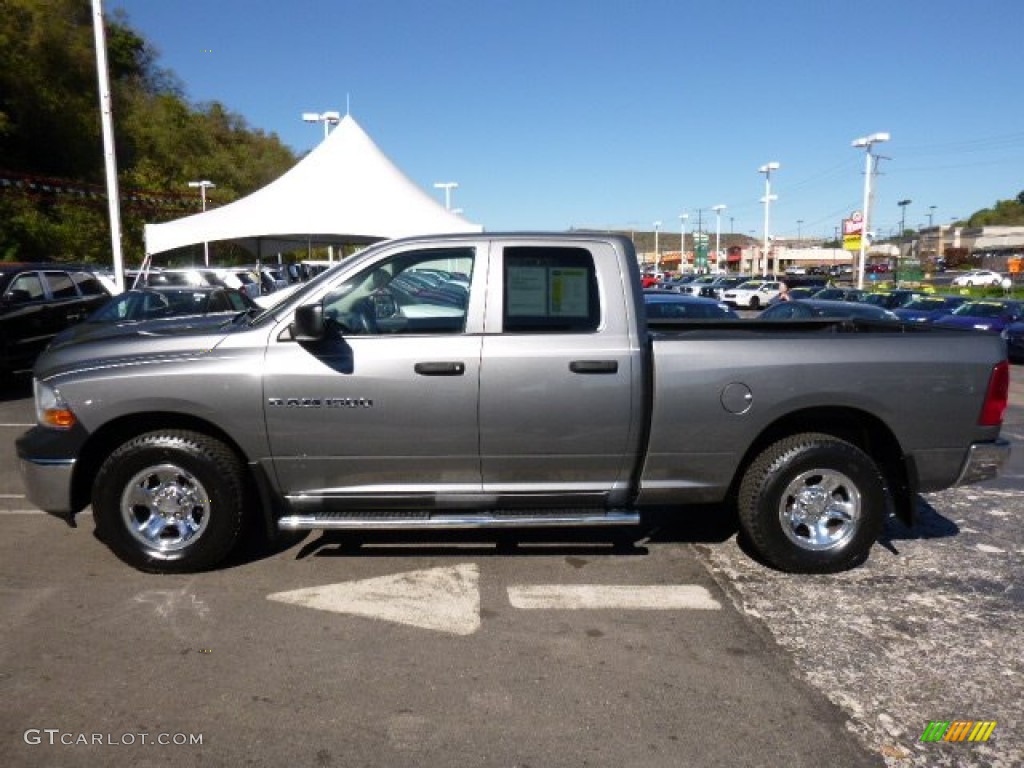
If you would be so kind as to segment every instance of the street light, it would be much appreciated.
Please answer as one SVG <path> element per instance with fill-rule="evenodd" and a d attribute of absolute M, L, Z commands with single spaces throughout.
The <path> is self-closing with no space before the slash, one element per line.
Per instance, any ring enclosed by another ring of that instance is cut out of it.
<path fill-rule="evenodd" d="M 716 270 L 721 271 L 721 251 L 720 247 L 721 235 L 721 211 L 727 208 L 727 206 L 723 204 L 719 204 L 712 207 L 712 208 L 716 213 Z"/>
<path fill-rule="evenodd" d="M 324 126 L 324 138 L 327 138 L 329 131 L 329 125 L 335 125 L 339 123 L 341 118 L 340 113 L 336 111 L 327 111 L 322 113 L 312 112 L 303 112 L 302 119 L 306 122 L 313 123 L 322 122 Z"/>
<path fill-rule="evenodd" d="M 886 132 L 878 132 L 865 137 L 856 138 L 850 145 L 856 148 L 865 148 L 866 156 L 863 212 L 863 216 L 857 276 L 857 286 L 859 290 L 863 288 L 864 273 L 868 239 L 870 231 L 870 216 L 871 182 L 874 171 L 874 163 L 875 157 L 872 153 L 872 146 L 877 143 L 885 142 L 890 140 L 890 134 Z"/>
<path fill-rule="evenodd" d="M 655 272 L 658 273 L 661 271 L 660 260 L 659 237 L 659 230 L 662 223 L 660 220 L 653 223 L 655 238 Z"/>
<path fill-rule="evenodd" d="M 445 209 L 451 211 L 451 191 L 458 188 L 459 184 L 456 182 L 439 182 L 432 185 L 438 189 L 444 189 L 445 193 Z"/>
<path fill-rule="evenodd" d="M 680 274 L 682 274 L 685 261 L 686 263 L 685 254 L 686 220 L 687 221 L 689 217 L 688 213 L 682 213 L 679 217 L 681 225 L 681 238 L 680 261 Z"/>
<path fill-rule="evenodd" d="M 802 239 L 802 226 L 803 220 L 797 220 L 798 230 L 798 247 L 800 246 Z"/>
<path fill-rule="evenodd" d="M 896 273 L 894 282 L 899 286 L 899 271 L 900 261 L 903 255 L 903 251 L 905 234 L 905 221 L 906 207 L 913 201 L 909 199 L 904 199 L 897 202 L 901 210 L 901 219 L 899 245 L 898 249 Z"/>
<path fill-rule="evenodd" d="M 769 250 L 770 228 L 770 202 L 778 197 L 771 195 L 770 178 L 772 171 L 777 170 L 781 167 L 779 162 L 770 162 L 760 167 L 757 172 L 765 174 L 765 194 L 761 201 L 765 206 L 764 231 L 764 249 L 762 271 L 762 277 L 767 277 L 767 266 Z"/>
<path fill-rule="evenodd" d="M 201 180 L 199 181 L 189 181 L 187 185 L 191 188 L 200 188 L 202 212 L 206 212 L 206 190 L 210 188 L 216 188 L 215 184 L 208 180 Z M 205 266 L 209 267 L 209 253 L 208 242 L 204 240 L 204 260 Z"/>

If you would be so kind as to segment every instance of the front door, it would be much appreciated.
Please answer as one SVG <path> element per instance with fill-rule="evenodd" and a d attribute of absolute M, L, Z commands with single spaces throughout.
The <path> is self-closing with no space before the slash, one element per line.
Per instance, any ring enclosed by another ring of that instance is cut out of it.
<path fill-rule="evenodd" d="M 331 334 L 319 343 L 301 343 L 291 340 L 287 324 L 268 346 L 265 382 L 265 410 L 274 466 L 283 492 L 298 512 L 309 506 L 346 509 L 427 507 L 451 504 L 480 492 L 478 404 L 481 334 L 468 332 L 483 307 L 482 291 L 474 291 L 476 250 L 472 247 L 403 250 L 384 257 L 329 290 L 322 300 Z"/>

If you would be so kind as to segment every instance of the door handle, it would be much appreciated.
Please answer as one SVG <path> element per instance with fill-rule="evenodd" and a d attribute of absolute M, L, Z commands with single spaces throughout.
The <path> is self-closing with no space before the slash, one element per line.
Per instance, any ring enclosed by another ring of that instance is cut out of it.
<path fill-rule="evenodd" d="M 618 372 L 618 361 L 612 360 L 580 360 L 570 362 L 569 366 L 570 372 L 581 374 L 613 374 Z"/>
<path fill-rule="evenodd" d="M 417 374 L 425 376 L 462 376 L 465 372 L 465 364 L 461 362 L 423 362 L 414 364 L 414 370 Z"/>

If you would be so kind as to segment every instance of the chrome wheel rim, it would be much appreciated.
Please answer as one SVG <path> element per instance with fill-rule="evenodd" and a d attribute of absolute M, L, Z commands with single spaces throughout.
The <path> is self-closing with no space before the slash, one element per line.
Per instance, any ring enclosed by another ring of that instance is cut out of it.
<path fill-rule="evenodd" d="M 802 549 L 810 551 L 823 551 L 840 547 L 853 537 L 861 521 L 862 509 L 861 495 L 857 487 L 849 477 L 839 471 L 816 469 L 801 473 L 788 484 L 780 502 L 779 517 L 783 529 L 788 539 Z"/>
<path fill-rule="evenodd" d="M 134 475 L 123 491 L 121 498 L 122 519 L 133 538 L 148 548 L 162 554 L 176 553 L 193 544 L 205 531 L 209 521 L 210 506 L 209 494 L 193 474 L 175 464 L 165 463 L 144 469 Z"/>

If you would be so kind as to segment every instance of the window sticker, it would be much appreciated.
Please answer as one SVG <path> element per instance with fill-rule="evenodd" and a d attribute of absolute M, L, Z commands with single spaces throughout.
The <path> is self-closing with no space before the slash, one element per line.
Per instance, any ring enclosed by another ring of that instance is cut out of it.
<path fill-rule="evenodd" d="M 511 317 L 538 316 L 547 314 L 547 268 L 543 267 L 523 266 L 515 266 L 508 269 L 508 281 L 507 292 L 508 296 L 507 315 Z"/>
<path fill-rule="evenodd" d="M 573 268 L 550 268 L 550 293 L 549 314 L 554 317 L 585 317 L 589 315 L 588 302 L 588 269 L 580 267 Z"/>

